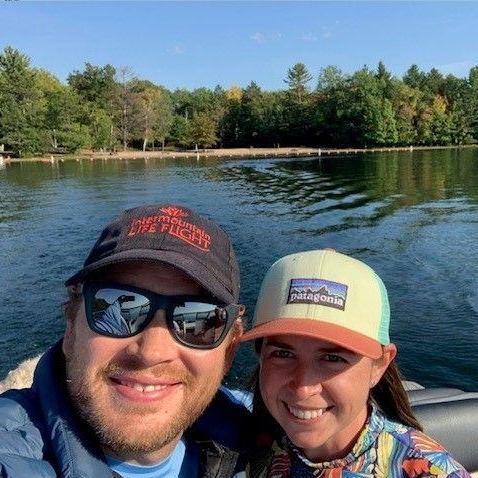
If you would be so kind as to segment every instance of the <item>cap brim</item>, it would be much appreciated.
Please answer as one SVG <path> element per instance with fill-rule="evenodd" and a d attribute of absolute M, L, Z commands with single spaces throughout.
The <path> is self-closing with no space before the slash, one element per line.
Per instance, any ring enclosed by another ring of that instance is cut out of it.
<path fill-rule="evenodd" d="M 256 326 L 242 335 L 241 341 L 247 341 L 275 335 L 293 335 L 321 339 L 335 344 L 364 356 L 376 359 L 383 355 L 382 345 L 378 342 L 362 334 L 350 330 L 341 326 L 322 321 L 309 319 L 297 318 L 280 318 L 282 319 L 273 320 Z"/>
<path fill-rule="evenodd" d="M 134 261 L 142 261 L 164 263 L 172 266 L 181 270 L 201 286 L 213 296 L 222 302 L 228 304 L 234 303 L 238 300 L 226 287 L 222 286 L 212 271 L 208 270 L 203 264 L 193 260 L 179 253 L 168 251 L 135 249 L 116 253 L 85 267 L 64 282 L 66 287 L 82 281 L 92 273 L 111 265 L 116 264 Z"/>

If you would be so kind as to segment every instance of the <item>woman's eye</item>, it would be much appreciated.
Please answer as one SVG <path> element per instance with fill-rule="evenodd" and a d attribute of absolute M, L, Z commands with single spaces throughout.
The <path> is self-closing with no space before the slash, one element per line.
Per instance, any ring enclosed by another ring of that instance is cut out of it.
<path fill-rule="evenodd" d="M 270 354 L 271 357 L 276 358 L 288 358 L 292 357 L 292 353 L 290 351 L 282 349 L 275 349 L 277 350 L 273 350 Z"/>
<path fill-rule="evenodd" d="M 322 359 L 329 362 L 338 363 L 347 363 L 347 360 L 339 355 L 330 353 L 322 355 Z"/>

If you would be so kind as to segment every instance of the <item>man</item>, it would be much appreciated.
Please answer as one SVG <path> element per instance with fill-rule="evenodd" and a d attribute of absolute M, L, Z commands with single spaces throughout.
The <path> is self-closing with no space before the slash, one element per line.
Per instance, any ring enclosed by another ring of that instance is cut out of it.
<path fill-rule="evenodd" d="M 228 477 L 234 472 L 238 454 L 231 448 L 240 445 L 240 438 L 233 426 L 242 422 L 247 412 L 223 391 L 218 391 L 223 376 L 231 364 L 242 331 L 241 318 L 245 308 L 237 304 L 239 293 L 239 270 L 230 239 L 217 225 L 185 208 L 172 205 L 153 205 L 128 210 L 104 229 L 80 271 L 65 282 L 70 297 L 65 305 L 66 329 L 63 339 L 45 354 L 37 366 L 32 388 L 9 391 L 0 396 L 0 476 L 14 478 L 62 476 L 66 478 L 107 477 Z M 206 414 L 198 419 L 207 406 Z"/>

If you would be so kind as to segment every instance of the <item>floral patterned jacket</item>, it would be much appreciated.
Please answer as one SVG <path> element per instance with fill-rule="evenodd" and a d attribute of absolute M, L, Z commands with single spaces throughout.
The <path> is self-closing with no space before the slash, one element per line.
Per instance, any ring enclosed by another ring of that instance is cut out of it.
<path fill-rule="evenodd" d="M 458 463 L 454 460 L 442 446 L 421 432 L 388 419 L 374 407 L 365 427 L 353 449 L 345 458 L 321 463 L 313 463 L 308 460 L 286 439 L 279 443 L 275 442 L 267 456 L 263 454 L 261 459 L 252 460 L 247 467 L 246 476 L 254 478 L 371 478 L 470 478 L 470 474 Z"/>

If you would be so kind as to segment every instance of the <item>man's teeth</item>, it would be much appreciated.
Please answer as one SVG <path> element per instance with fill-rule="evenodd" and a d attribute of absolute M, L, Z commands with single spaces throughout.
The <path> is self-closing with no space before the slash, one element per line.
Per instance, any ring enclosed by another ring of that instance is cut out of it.
<path fill-rule="evenodd" d="M 121 384 L 135 389 L 136 390 L 140 392 L 146 393 L 165 389 L 168 385 L 144 385 L 139 383 L 133 382 L 121 381 Z"/>
<path fill-rule="evenodd" d="M 320 416 L 324 413 L 325 409 L 322 408 L 313 410 L 304 410 L 293 407 L 288 405 L 287 407 L 290 413 L 296 417 L 305 420 L 314 419 Z"/>

